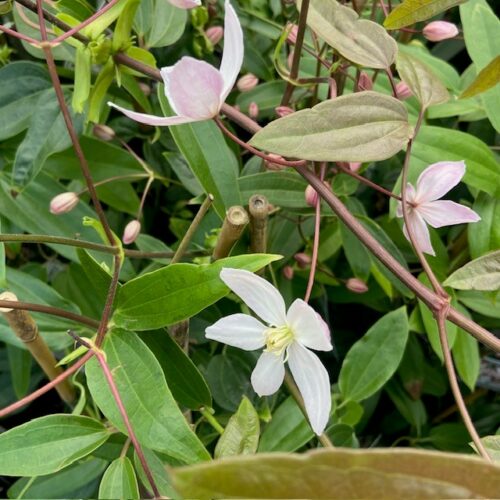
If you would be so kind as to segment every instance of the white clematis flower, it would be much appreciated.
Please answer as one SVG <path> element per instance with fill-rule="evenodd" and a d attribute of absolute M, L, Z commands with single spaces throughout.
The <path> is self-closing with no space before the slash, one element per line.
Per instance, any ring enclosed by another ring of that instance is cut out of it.
<path fill-rule="evenodd" d="M 411 184 L 407 184 L 408 217 L 412 232 L 421 250 L 431 255 L 435 255 L 431 242 L 429 231 L 426 224 L 436 228 L 464 223 L 476 222 L 481 219 L 477 213 L 467 207 L 449 200 L 440 200 L 440 198 L 457 185 L 465 174 L 466 167 L 464 161 L 451 162 L 447 161 L 432 164 L 421 173 L 417 181 L 416 190 Z M 403 217 L 402 204 L 400 201 L 397 208 L 397 217 Z M 409 241 L 409 235 L 405 224 L 402 230 Z"/>
<path fill-rule="evenodd" d="M 179 8 L 184 9 L 190 9 L 195 8 L 201 6 L 201 0 L 168 0 L 171 4 Z"/>
<path fill-rule="evenodd" d="M 161 68 L 161 73 L 164 83 L 165 94 L 176 116 L 164 117 L 135 112 L 108 102 L 109 105 L 117 109 L 133 120 L 153 126 L 168 126 L 206 120 L 217 116 L 228 95 L 233 87 L 242 65 L 244 50 L 242 29 L 237 16 L 231 4 L 226 0 L 225 5 L 224 48 L 221 62 L 220 71 L 206 62 L 185 56 L 173 66 Z"/>
<path fill-rule="evenodd" d="M 243 314 L 234 314 L 221 319 L 206 329 L 206 338 L 250 351 L 265 347 L 251 376 L 251 383 L 256 393 L 260 396 L 270 395 L 276 392 L 282 384 L 285 373 L 284 363 L 288 362 L 289 367 L 302 396 L 312 429 L 319 435 L 323 432 L 328 422 L 331 406 L 331 389 L 328 373 L 318 357 L 308 349 L 327 351 L 332 350 L 329 328 L 320 316 L 307 303 L 300 299 L 295 300 L 287 311 L 282 297 L 278 290 L 264 279 L 246 270 L 224 268 L 220 274 L 222 281 L 252 309 L 266 324 L 249 315 Z"/>

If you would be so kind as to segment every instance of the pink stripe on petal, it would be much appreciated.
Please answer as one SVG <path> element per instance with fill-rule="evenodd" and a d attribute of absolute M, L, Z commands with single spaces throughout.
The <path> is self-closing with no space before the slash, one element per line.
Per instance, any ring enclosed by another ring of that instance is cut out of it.
<path fill-rule="evenodd" d="M 427 223 L 433 227 L 437 228 L 445 226 L 454 225 L 463 223 L 476 222 L 481 219 L 478 214 L 466 206 L 447 200 L 437 200 L 420 205 L 417 209 L 418 212 Z"/>
<path fill-rule="evenodd" d="M 174 111 L 181 116 L 187 116 L 196 120 L 204 120 L 212 118 L 217 115 L 222 103 L 220 97 L 224 83 L 221 73 L 208 63 L 189 57 L 184 57 L 173 66 L 162 68 L 161 72 L 165 85 L 165 94 Z"/>
<path fill-rule="evenodd" d="M 192 118 L 184 116 L 161 117 L 132 111 L 119 106 L 111 102 L 108 102 L 108 105 L 120 111 L 127 116 L 137 122 L 153 126 L 169 126 L 182 124 L 197 121 Z"/>
<path fill-rule="evenodd" d="M 409 215 L 409 224 L 410 224 L 412 233 L 420 250 L 423 252 L 434 256 L 435 254 L 431 242 L 429 231 L 424 220 L 419 214 L 413 211 Z M 406 225 L 404 225 L 403 230 L 405 237 L 410 241 L 411 241 L 407 230 Z"/>
<path fill-rule="evenodd" d="M 416 200 L 418 204 L 436 200 L 443 196 L 459 183 L 465 173 L 466 167 L 464 161 L 453 162 L 449 161 L 444 161 L 433 164 L 426 168 L 420 175 L 417 182 L 417 193 Z"/>
<path fill-rule="evenodd" d="M 220 69 L 224 82 L 223 90 L 220 94 L 221 102 L 224 102 L 233 87 L 241 68 L 243 62 L 244 50 L 243 34 L 239 20 L 234 9 L 228 0 L 225 0 L 224 44 L 223 53 Z"/>

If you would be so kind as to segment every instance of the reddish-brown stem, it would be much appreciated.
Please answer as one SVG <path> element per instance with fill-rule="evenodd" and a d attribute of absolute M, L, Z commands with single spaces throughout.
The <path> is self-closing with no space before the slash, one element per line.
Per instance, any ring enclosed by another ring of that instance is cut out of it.
<path fill-rule="evenodd" d="M 309 0 L 302 0 L 299 17 L 297 32 L 293 57 L 289 76 L 291 81 L 288 81 L 281 103 L 282 106 L 288 106 L 291 97 L 293 93 L 294 87 L 292 81 L 296 80 L 299 72 L 300 59 L 304 38 L 308 11 L 309 7 Z"/>
<path fill-rule="evenodd" d="M 68 107 L 66 103 L 57 71 L 57 69 L 50 45 L 43 44 L 43 48 L 49 72 L 56 95 L 74 150 L 78 160 L 97 214 L 102 225 L 108 241 L 111 246 L 115 245 L 114 237 L 108 223 L 95 189 L 93 180 L 85 157 L 79 141 L 78 136 L 74 127 Z M 48 38 L 44 18 L 44 14 L 42 6 L 42 0 L 37 0 L 38 16 L 41 35 L 43 42 L 47 42 Z"/>
<path fill-rule="evenodd" d="M 348 175 L 356 179 L 360 182 L 372 188 L 373 189 L 378 191 L 389 197 L 391 197 L 401 202 L 401 197 L 387 190 L 381 186 L 352 171 L 349 167 L 345 166 L 340 162 L 336 162 L 337 168 L 347 175 Z"/>
<path fill-rule="evenodd" d="M 314 232 L 313 245 L 309 275 L 304 301 L 309 302 L 313 287 L 316 271 L 318 261 L 318 257 L 320 234 L 321 212 L 321 199 L 319 195 L 315 207 L 315 223 Z M 320 180 L 324 182 L 324 178 L 326 170 L 326 163 L 321 163 Z"/>
<path fill-rule="evenodd" d="M 399 98 L 395 82 L 390 68 L 389 67 L 386 71 L 392 90 L 393 94 L 393 96 L 397 99 Z"/>
<path fill-rule="evenodd" d="M 33 45 L 37 46 L 39 45 L 39 41 L 28 36 L 18 32 L 18 31 L 8 28 L 2 25 L 0 25 L 0 31 L 1 31 L 13 37 L 24 41 Z"/>
<path fill-rule="evenodd" d="M 0 410 L 0 418 L 4 417 L 28 404 L 52 389 L 61 382 L 66 379 L 81 368 L 94 354 L 92 351 L 89 351 L 71 366 L 55 378 L 40 388 L 16 402 Z"/>
<path fill-rule="evenodd" d="M 19 301 L 14 302 L 6 300 L 0 300 L 0 308 L 9 308 L 44 313 L 74 321 L 92 328 L 97 328 L 99 324 L 98 321 L 91 318 L 54 307 L 45 305 Z"/>
<path fill-rule="evenodd" d="M 80 338 L 75 334 L 70 331 L 68 333 L 80 344 L 88 348 L 95 356 L 102 370 L 114 399 L 122 418 L 124 424 L 127 430 L 128 435 L 135 449 L 144 471 L 153 491 L 155 498 L 160 498 L 161 496 L 154 480 L 153 475 L 149 467 L 141 446 L 135 434 L 119 392 L 110 369 L 108 365 L 104 354 L 99 348 L 91 344 Z"/>
<path fill-rule="evenodd" d="M 289 167 L 294 167 L 306 165 L 306 163 L 304 160 L 294 161 L 289 161 L 281 158 L 277 158 L 268 155 L 253 147 L 240 139 L 227 128 L 219 117 L 215 117 L 214 121 L 225 135 L 245 149 L 255 155 L 271 163 L 274 163 L 282 166 Z"/>
<path fill-rule="evenodd" d="M 476 430 L 469 413 L 459 387 L 449 346 L 446 328 L 446 308 L 444 308 L 436 314 L 436 319 L 438 326 L 440 341 L 443 352 L 444 360 L 450 385 L 455 401 L 465 425 L 474 443 L 479 454 L 485 459 L 492 463 L 492 460 L 485 448 Z"/>

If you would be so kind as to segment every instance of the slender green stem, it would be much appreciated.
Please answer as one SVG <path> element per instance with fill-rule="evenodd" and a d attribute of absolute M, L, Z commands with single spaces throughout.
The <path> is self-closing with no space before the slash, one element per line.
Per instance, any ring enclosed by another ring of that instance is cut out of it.
<path fill-rule="evenodd" d="M 199 411 L 206 420 L 218 433 L 222 435 L 224 431 L 224 428 L 217 420 L 208 409 L 202 407 Z"/>

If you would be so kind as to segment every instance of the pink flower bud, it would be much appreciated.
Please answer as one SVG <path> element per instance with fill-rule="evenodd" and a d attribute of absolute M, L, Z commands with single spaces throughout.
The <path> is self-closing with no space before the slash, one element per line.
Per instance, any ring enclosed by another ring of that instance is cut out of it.
<path fill-rule="evenodd" d="M 124 244 L 130 244 L 134 242 L 137 238 L 140 233 L 141 229 L 141 223 L 137 220 L 133 220 L 127 224 L 125 228 L 123 233 L 122 240 Z"/>
<path fill-rule="evenodd" d="M 297 39 L 298 25 L 289 22 L 286 28 L 288 32 L 287 41 L 291 44 L 296 44 Z"/>
<path fill-rule="evenodd" d="M 426 39 L 433 42 L 437 42 L 451 38 L 457 36 L 459 32 L 457 26 L 452 23 L 444 21 L 435 21 L 426 25 L 423 30 L 423 34 Z"/>
<path fill-rule="evenodd" d="M 224 33 L 223 27 L 219 26 L 214 26 L 209 28 L 205 31 L 205 35 L 209 41 L 210 41 L 213 46 L 217 45 L 222 38 Z"/>
<path fill-rule="evenodd" d="M 93 128 L 93 132 L 94 136 L 104 141 L 112 141 L 115 137 L 115 131 L 110 127 L 106 125 L 99 124 L 95 124 Z"/>
<path fill-rule="evenodd" d="M 143 82 L 139 82 L 139 86 L 144 95 L 147 97 L 151 95 L 151 87 L 147 84 Z"/>
<path fill-rule="evenodd" d="M 361 294 L 365 293 L 368 291 L 368 287 L 365 282 L 358 278 L 351 278 L 347 280 L 346 284 L 346 288 L 352 292 L 354 293 Z"/>
<path fill-rule="evenodd" d="M 286 266 L 284 266 L 282 270 L 283 277 L 287 280 L 292 280 L 294 275 L 294 271 L 292 267 L 288 265 Z"/>
<path fill-rule="evenodd" d="M 248 109 L 249 115 L 252 119 L 256 119 L 258 116 L 259 112 L 259 108 L 256 102 L 251 102 Z"/>
<path fill-rule="evenodd" d="M 337 84 L 335 79 L 331 78 L 330 79 L 329 83 L 330 93 L 330 99 L 332 99 L 336 98 L 338 93 L 337 88 Z"/>
<path fill-rule="evenodd" d="M 278 117 L 281 118 L 285 116 L 287 116 L 295 112 L 294 111 L 292 108 L 291 108 L 287 106 L 279 106 L 275 108 L 275 111 Z"/>
<path fill-rule="evenodd" d="M 252 90 L 257 85 L 259 80 L 256 76 L 251 73 L 248 73 L 240 78 L 237 82 L 236 85 L 239 91 L 242 92 L 246 92 Z"/>
<path fill-rule="evenodd" d="M 294 258 L 299 268 L 304 269 L 310 266 L 312 260 L 310 255 L 307 254 L 303 252 L 299 252 L 294 255 Z"/>
<path fill-rule="evenodd" d="M 290 69 L 292 68 L 294 55 L 294 51 L 292 50 L 291 50 L 287 58 L 287 64 Z"/>
<path fill-rule="evenodd" d="M 396 86 L 396 91 L 397 95 L 400 100 L 405 100 L 409 98 L 413 95 L 413 93 L 409 87 L 405 82 L 401 81 Z"/>
<path fill-rule="evenodd" d="M 360 168 L 362 166 L 362 162 L 349 162 L 348 164 L 351 171 L 353 172 L 357 172 Z"/>
<path fill-rule="evenodd" d="M 284 169 L 288 167 L 281 165 L 277 163 L 273 163 L 272 161 L 266 160 L 264 164 L 265 168 L 269 170 L 276 171 L 284 170 Z M 268 158 L 274 159 L 283 160 L 283 157 L 279 155 L 271 153 L 267 154 Z"/>
<path fill-rule="evenodd" d="M 69 212 L 75 208 L 79 201 L 78 195 L 74 192 L 65 192 L 56 196 L 51 200 L 50 205 L 50 212 L 53 214 L 58 215 Z"/>
<path fill-rule="evenodd" d="M 305 200 L 307 204 L 308 205 L 312 207 L 316 207 L 317 201 L 318 203 L 319 196 L 316 190 L 310 185 L 308 185 L 305 190 Z"/>
<path fill-rule="evenodd" d="M 168 0 L 171 4 L 179 8 L 184 9 L 190 9 L 195 8 L 201 6 L 201 0 Z"/>
<path fill-rule="evenodd" d="M 372 80 L 368 74 L 366 72 L 362 71 L 360 74 L 357 84 L 357 87 L 359 91 L 367 91 L 372 90 L 373 86 L 373 84 Z"/>

